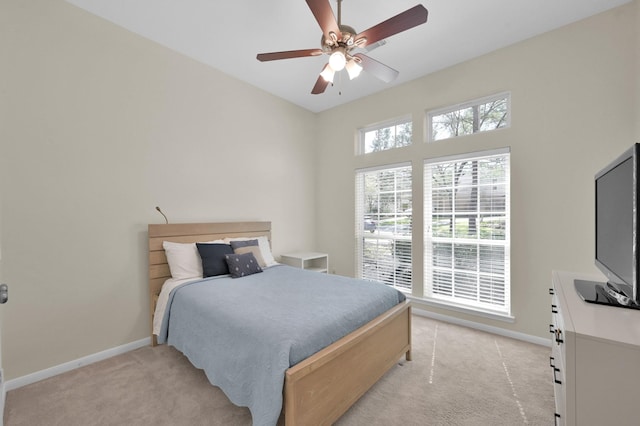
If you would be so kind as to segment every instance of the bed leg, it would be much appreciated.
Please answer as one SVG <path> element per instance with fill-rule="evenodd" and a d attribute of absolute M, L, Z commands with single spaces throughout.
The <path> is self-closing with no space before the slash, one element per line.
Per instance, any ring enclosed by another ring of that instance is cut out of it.
<path fill-rule="evenodd" d="M 405 357 L 406 361 L 412 361 L 412 357 L 411 350 L 409 350 L 405 353 Z"/>

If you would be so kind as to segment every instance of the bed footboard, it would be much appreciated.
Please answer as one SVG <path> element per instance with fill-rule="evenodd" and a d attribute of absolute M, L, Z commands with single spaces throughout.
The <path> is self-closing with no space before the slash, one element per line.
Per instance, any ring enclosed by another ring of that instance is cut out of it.
<path fill-rule="evenodd" d="M 405 301 L 326 348 L 287 370 L 285 374 L 284 405 L 286 426 L 297 425 L 330 425 L 342 415 L 404 355 L 408 361 L 411 360 L 411 310 L 409 301 Z"/>

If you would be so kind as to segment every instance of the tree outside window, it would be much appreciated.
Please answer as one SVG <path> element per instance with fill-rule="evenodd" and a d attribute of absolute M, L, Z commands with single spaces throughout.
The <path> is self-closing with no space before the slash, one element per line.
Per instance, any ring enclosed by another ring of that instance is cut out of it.
<path fill-rule="evenodd" d="M 489 131 L 507 127 L 509 123 L 510 97 L 508 94 L 504 94 L 486 98 L 457 106 L 444 110 L 429 112 L 430 141 L 436 141 L 481 132 Z"/>

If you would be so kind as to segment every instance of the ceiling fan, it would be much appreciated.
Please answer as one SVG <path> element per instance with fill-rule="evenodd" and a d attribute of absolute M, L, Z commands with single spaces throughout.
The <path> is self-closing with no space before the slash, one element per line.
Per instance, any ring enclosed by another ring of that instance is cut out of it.
<path fill-rule="evenodd" d="M 354 49 L 361 48 L 380 42 L 389 37 L 427 22 L 428 10 L 420 4 L 378 24 L 358 34 L 353 27 L 341 24 L 341 0 L 337 0 L 338 17 L 337 21 L 328 0 L 305 0 L 323 32 L 321 40 L 321 48 L 265 53 L 258 54 L 257 59 L 261 61 L 268 61 L 321 55 L 325 54 L 329 56 L 329 62 L 325 65 L 312 90 L 311 94 L 322 94 L 333 80 L 334 73 L 346 68 L 350 79 L 357 77 L 363 69 L 385 82 L 391 82 L 399 75 L 398 71 L 362 53 L 353 53 Z"/>

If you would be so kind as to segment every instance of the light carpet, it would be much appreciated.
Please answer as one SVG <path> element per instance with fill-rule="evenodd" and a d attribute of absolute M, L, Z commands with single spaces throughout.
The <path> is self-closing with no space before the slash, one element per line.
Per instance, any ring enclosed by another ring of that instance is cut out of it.
<path fill-rule="evenodd" d="M 377 425 L 554 425 L 554 404 L 548 348 L 422 317 L 413 316 L 413 361 L 407 362 L 402 359 L 337 422 L 336 426 Z M 251 426 L 251 416 L 248 409 L 232 405 L 220 389 L 209 384 L 203 372 L 193 367 L 183 355 L 173 348 L 164 346 L 145 347 L 8 392 L 6 400 L 4 426 L 93 425 L 204 425 Z"/>

